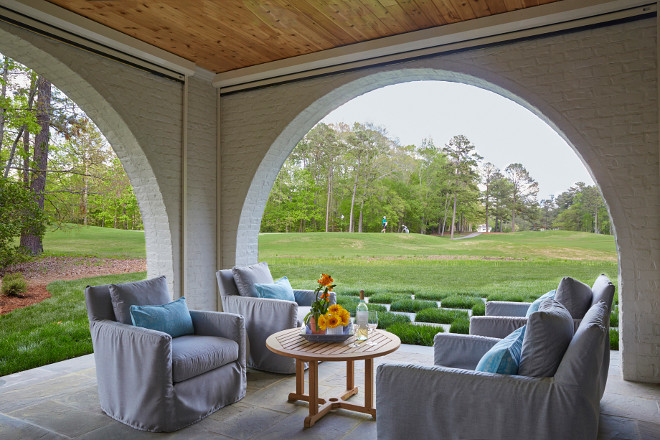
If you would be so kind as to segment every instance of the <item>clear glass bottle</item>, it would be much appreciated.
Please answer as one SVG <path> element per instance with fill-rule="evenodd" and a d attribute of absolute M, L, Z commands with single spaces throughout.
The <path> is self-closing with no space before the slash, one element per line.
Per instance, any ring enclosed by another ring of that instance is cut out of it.
<path fill-rule="evenodd" d="M 356 308 L 356 321 L 357 329 L 355 335 L 356 340 L 361 341 L 367 340 L 368 336 L 368 308 L 364 300 L 364 290 L 360 290 L 360 301 Z"/>

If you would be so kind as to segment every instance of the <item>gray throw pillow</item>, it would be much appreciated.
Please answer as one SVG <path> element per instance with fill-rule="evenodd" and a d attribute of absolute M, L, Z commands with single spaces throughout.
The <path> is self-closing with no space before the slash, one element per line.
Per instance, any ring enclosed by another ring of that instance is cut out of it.
<path fill-rule="evenodd" d="M 601 274 L 596 280 L 592 288 L 593 296 L 591 305 L 596 304 L 601 301 L 605 303 L 609 310 L 611 310 L 612 306 L 613 299 L 615 291 L 615 287 L 606 275 Z"/>
<path fill-rule="evenodd" d="M 592 292 L 591 287 L 586 284 L 569 277 L 564 277 L 560 282 L 556 291 L 555 300 L 561 303 L 569 312 L 574 319 L 582 319 L 590 307 L 592 302 Z"/>
<path fill-rule="evenodd" d="M 518 371 L 518 375 L 534 377 L 553 377 L 574 334 L 574 325 L 570 314 L 562 304 L 549 298 L 541 302 L 538 311 L 531 314 L 528 318 L 523 342 L 521 359 Z"/>
<path fill-rule="evenodd" d="M 261 262 L 256 264 L 245 266 L 236 266 L 232 268 L 232 273 L 240 296 L 255 297 L 259 297 L 256 287 L 254 286 L 256 283 L 265 284 L 273 284 L 274 282 L 267 264 L 266 262 Z"/>
<path fill-rule="evenodd" d="M 165 275 L 152 279 L 141 281 L 117 284 L 111 284 L 109 287 L 112 305 L 117 322 L 128 324 L 132 324 L 130 313 L 130 307 L 133 305 L 139 306 L 148 305 L 161 305 L 169 303 L 171 299 L 168 291 Z"/>

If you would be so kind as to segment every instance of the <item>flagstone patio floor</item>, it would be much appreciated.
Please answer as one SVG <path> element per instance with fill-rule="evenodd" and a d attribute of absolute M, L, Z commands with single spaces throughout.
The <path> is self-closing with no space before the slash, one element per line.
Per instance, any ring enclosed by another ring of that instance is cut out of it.
<path fill-rule="evenodd" d="M 295 390 L 295 376 L 273 374 L 249 370 L 247 395 L 241 401 L 220 410 L 198 423 L 174 433 L 156 434 L 135 430 L 111 419 L 99 407 L 93 354 L 22 372 L 0 377 L 0 440 L 125 439 L 142 439 L 153 438 L 193 440 L 197 439 L 236 440 L 261 439 L 376 439 L 376 422 L 369 416 L 344 410 L 336 410 L 326 416 L 311 428 L 303 429 L 303 420 L 308 413 L 308 407 L 306 402 L 288 403 L 286 399 L 289 392 Z M 619 352 L 613 352 L 606 392 L 601 403 L 601 414 L 598 440 L 641 440 L 660 439 L 660 386 L 628 382 L 621 380 Z M 345 363 L 325 362 L 319 366 L 320 383 L 319 390 L 321 396 L 335 394 L 345 385 Z M 384 362 L 405 362 L 431 365 L 433 361 L 433 348 L 403 344 L 399 350 L 385 357 L 375 359 L 375 365 Z M 362 391 L 364 378 L 364 362 L 356 362 L 356 383 Z M 363 402 L 363 396 L 359 394 L 351 399 Z"/>

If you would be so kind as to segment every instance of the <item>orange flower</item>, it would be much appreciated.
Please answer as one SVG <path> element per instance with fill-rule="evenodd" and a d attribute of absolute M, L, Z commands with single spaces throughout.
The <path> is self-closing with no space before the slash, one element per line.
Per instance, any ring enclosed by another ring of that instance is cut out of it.
<path fill-rule="evenodd" d="M 316 324 L 317 328 L 322 329 L 320 330 L 325 330 L 327 325 L 326 318 L 324 315 L 320 315 L 318 319 Z"/>
<path fill-rule="evenodd" d="M 328 314 L 325 319 L 327 327 L 333 328 L 337 327 L 340 323 L 340 319 L 337 315 L 329 314 Z"/>
<path fill-rule="evenodd" d="M 338 314 L 338 313 L 342 308 L 342 306 L 337 304 L 336 304 L 329 306 L 328 311 L 329 312 L 333 314 Z"/>
<path fill-rule="evenodd" d="M 341 309 L 338 313 L 339 318 L 340 316 L 341 321 L 341 325 L 345 326 L 349 324 L 350 320 L 350 313 L 346 310 L 342 308 Z"/>
<path fill-rule="evenodd" d="M 321 296 L 321 299 L 324 300 L 328 299 L 329 298 L 329 294 L 326 292 L 327 293 L 323 293 Z"/>
<path fill-rule="evenodd" d="M 332 285 L 333 281 L 332 277 L 326 274 L 321 274 L 321 279 L 317 280 L 320 285 L 327 286 Z"/>

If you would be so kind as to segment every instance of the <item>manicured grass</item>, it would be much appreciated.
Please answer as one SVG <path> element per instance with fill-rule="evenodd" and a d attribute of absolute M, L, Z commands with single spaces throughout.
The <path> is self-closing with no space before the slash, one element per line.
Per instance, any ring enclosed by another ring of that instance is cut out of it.
<path fill-rule="evenodd" d="M 485 303 L 481 301 L 481 304 L 475 304 L 472 308 L 472 316 L 484 316 L 485 314 Z"/>
<path fill-rule="evenodd" d="M 501 301 L 522 302 L 528 302 L 528 299 L 526 295 L 517 293 L 504 293 L 499 292 L 490 294 L 486 297 L 488 301 Z"/>
<path fill-rule="evenodd" d="M 379 293 L 374 295 L 369 298 L 369 304 L 373 303 L 390 304 L 396 301 L 404 299 L 410 299 L 411 295 L 400 294 L 390 293 Z"/>
<path fill-rule="evenodd" d="M 468 334 L 469 332 L 469 319 L 457 319 L 451 323 L 450 332 L 451 333 Z"/>
<path fill-rule="evenodd" d="M 336 302 L 350 312 L 351 316 L 355 316 L 356 308 L 359 303 L 359 299 L 351 296 L 345 296 L 339 295 Z M 382 305 L 368 303 L 368 310 L 374 310 L 380 312 L 386 312 L 387 308 Z"/>
<path fill-rule="evenodd" d="M 428 308 L 437 307 L 436 303 L 432 301 L 427 301 L 408 299 L 401 299 L 391 304 L 390 310 L 393 311 L 407 312 L 412 313 Z"/>
<path fill-rule="evenodd" d="M 105 258 L 146 258 L 145 231 L 120 230 L 116 229 L 66 224 L 60 228 L 48 230 L 43 239 L 44 249 L 43 256 L 89 256 Z"/>
<path fill-rule="evenodd" d="M 306 233 L 302 234 L 266 233 L 259 235 L 260 259 L 270 262 L 293 255 L 307 258 L 354 259 L 359 258 L 372 260 L 382 258 L 431 257 L 439 261 L 449 257 L 533 259 L 550 260 L 572 260 L 577 259 L 606 261 L 616 263 L 616 250 L 614 237 L 581 232 L 561 231 L 536 231 L 511 234 L 483 234 L 472 239 L 454 240 L 444 237 L 415 234 L 345 233 Z M 392 274 L 397 276 L 406 275 L 399 269 Z"/>
<path fill-rule="evenodd" d="M 401 343 L 406 344 L 429 346 L 433 346 L 433 339 L 436 334 L 443 332 L 443 328 L 439 326 L 409 324 L 401 323 L 391 325 L 386 330 L 397 335 L 401 339 Z"/>
<path fill-rule="evenodd" d="M 609 332 L 610 346 L 611 350 L 619 350 L 619 333 L 618 329 L 616 329 L 610 328 Z"/>
<path fill-rule="evenodd" d="M 452 296 L 448 297 L 441 301 L 441 307 L 451 308 L 470 309 L 474 306 L 480 303 L 484 302 L 479 298 L 468 296 Z"/>
<path fill-rule="evenodd" d="M 468 313 L 465 311 L 434 308 L 429 308 L 417 312 L 415 319 L 416 322 L 424 322 L 446 324 L 450 324 L 457 319 L 468 319 Z"/>
<path fill-rule="evenodd" d="M 97 285 L 140 280 L 145 278 L 146 272 L 89 278 L 72 281 L 57 281 L 46 286 L 52 297 L 42 302 L 25 308 L 17 309 L 5 315 L 0 315 L 0 376 L 92 353 L 92 345 L 84 297 L 84 290 L 87 285 Z"/>
<path fill-rule="evenodd" d="M 387 312 L 378 312 L 378 328 L 386 329 L 394 324 L 399 323 L 410 323 L 410 317 L 406 315 L 399 314 Z"/>

